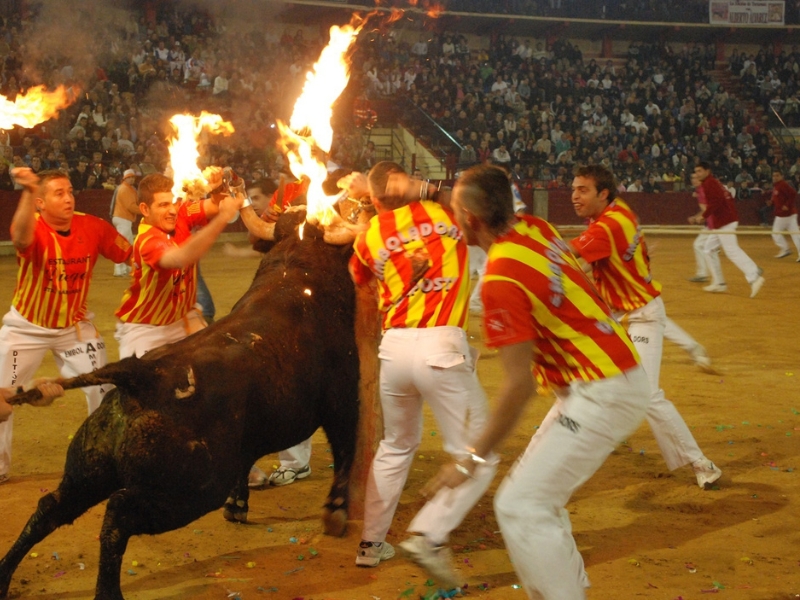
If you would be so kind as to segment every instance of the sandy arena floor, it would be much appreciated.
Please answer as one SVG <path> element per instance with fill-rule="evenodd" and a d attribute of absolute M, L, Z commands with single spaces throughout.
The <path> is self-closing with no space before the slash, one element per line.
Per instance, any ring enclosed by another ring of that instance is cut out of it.
<path fill-rule="evenodd" d="M 740 243 L 764 270 L 767 282 L 757 299 L 748 299 L 749 288 L 734 265 L 722 259 L 730 287 L 727 295 L 708 294 L 685 280 L 694 273 L 690 237 L 650 236 L 655 276 L 664 283 L 667 312 L 707 347 L 719 374 L 700 373 L 680 349 L 667 345 L 663 361 L 662 387 L 679 408 L 705 453 L 725 471 L 717 490 L 701 491 L 688 467 L 669 473 L 646 424 L 620 448 L 569 504 L 575 535 L 593 585 L 588 594 L 592 600 L 627 599 L 694 600 L 711 593 L 730 599 L 774 600 L 800 597 L 800 449 L 799 266 L 793 258 L 773 259 L 776 249 L 768 237 L 740 237 Z M 183 529 L 158 536 L 131 539 L 122 572 L 123 593 L 131 600 L 238 599 L 368 600 L 430 597 L 433 592 L 423 571 L 399 556 L 371 570 L 353 566 L 362 523 L 352 521 L 345 539 L 322 536 L 319 511 L 329 485 L 331 460 L 323 433 L 315 434 L 311 477 L 294 485 L 252 493 L 249 525 L 231 525 L 216 511 Z M 0 554 L 8 550 L 43 493 L 57 487 L 70 437 L 87 414 L 83 394 L 73 390 L 48 409 L 19 407 L 15 419 L 14 458 L 10 482 L 0 487 Z M 499 536 L 491 501 L 498 484 L 546 412 L 548 398 L 534 400 L 516 434 L 504 444 L 501 471 L 489 492 L 452 537 L 457 565 L 469 585 L 464 595 L 490 599 L 525 599 Z M 10 598 L 93 599 L 103 505 L 41 542 L 23 562 L 12 581 Z M 427 413 L 425 435 L 388 539 L 393 543 L 403 540 L 408 522 L 423 502 L 417 491 L 444 460 L 433 419 Z M 258 262 L 253 259 L 230 260 L 216 247 L 202 265 L 220 314 L 225 314 L 249 285 Z M 90 303 L 113 359 L 117 359 L 112 319 L 126 282 L 112 277 L 112 266 L 102 259 L 96 268 Z M 0 258 L 0 307 L 10 305 L 16 268 L 13 257 Z M 480 376 L 491 399 L 501 380 L 499 361 L 491 357 L 480 360 Z M 268 471 L 276 461 L 270 455 L 257 463 Z M 39 373 L 56 375 L 50 357 Z M 472 325 L 476 345 L 480 345 L 477 323 Z"/>

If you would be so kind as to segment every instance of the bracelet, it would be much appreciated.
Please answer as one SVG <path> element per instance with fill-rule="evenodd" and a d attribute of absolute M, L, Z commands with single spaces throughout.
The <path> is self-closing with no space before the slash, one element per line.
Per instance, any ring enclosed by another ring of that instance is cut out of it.
<path fill-rule="evenodd" d="M 468 469 L 462 465 L 456 462 L 455 465 L 455 469 L 460 473 L 471 479 L 474 479 L 474 476 L 470 473 Z"/>
<path fill-rule="evenodd" d="M 466 450 L 470 459 L 471 459 L 473 463 L 478 464 L 486 464 L 487 461 L 483 458 L 476 454 L 475 448 L 466 447 Z"/>
<path fill-rule="evenodd" d="M 420 192 L 419 191 L 420 200 L 426 200 L 428 196 L 427 181 L 421 181 Z"/>
<path fill-rule="evenodd" d="M 252 202 L 249 196 L 245 195 L 244 199 L 240 208 L 240 210 L 245 208 L 248 207 L 252 206 Z"/>

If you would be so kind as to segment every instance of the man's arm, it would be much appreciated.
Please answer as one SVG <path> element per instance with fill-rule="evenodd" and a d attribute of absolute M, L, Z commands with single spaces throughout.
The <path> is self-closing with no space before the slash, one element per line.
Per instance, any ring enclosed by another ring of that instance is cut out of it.
<path fill-rule="evenodd" d="M 23 186 L 23 191 L 16 210 L 12 218 L 11 227 L 11 237 L 15 248 L 20 251 L 30 246 L 34 240 L 36 221 L 36 206 L 35 201 L 39 185 L 39 178 L 31 169 L 24 167 L 13 168 L 11 173 L 17 183 Z"/>
<path fill-rule="evenodd" d="M 218 214 L 198 232 L 194 234 L 180 246 L 169 250 L 159 259 L 158 266 L 165 269 L 181 269 L 196 263 L 207 253 L 228 223 L 236 214 L 242 202 L 241 198 L 228 196 L 220 202 Z"/>
<path fill-rule="evenodd" d="M 533 354 L 533 342 L 528 341 L 501 347 L 499 351 L 504 373 L 503 383 L 488 421 L 478 439 L 474 441 L 471 452 L 480 457 L 487 456 L 513 431 L 529 401 L 535 393 L 535 386 L 531 369 L 531 358 Z M 437 475 L 426 484 L 422 491 L 423 495 L 431 497 L 443 487 L 455 487 L 463 483 L 468 478 L 463 469 L 471 473 L 477 464 L 471 460 L 467 460 L 462 463 L 450 463 L 443 466 Z"/>

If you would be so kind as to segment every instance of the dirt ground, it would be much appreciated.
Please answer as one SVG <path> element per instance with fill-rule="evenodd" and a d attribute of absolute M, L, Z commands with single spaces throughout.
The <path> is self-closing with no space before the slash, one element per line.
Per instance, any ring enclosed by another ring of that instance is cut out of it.
<path fill-rule="evenodd" d="M 776 250 L 768 237 L 740 237 L 740 243 L 764 269 L 767 282 L 758 298 L 750 300 L 743 276 L 723 258 L 729 286 L 727 295 L 708 294 L 685 279 L 694 273 L 690 237 L 650 236 L 655 276 L 664 283 L 667 312 L 707 347 L 719 374 L 702 374 L 678 347 L 667 345 L 663 359 L 662 387 L 679 408 L 705 453 L 725 471 L 717 490 L 701 491 L 688 467 L 669 473 L 646 424 L 615 452 L 569 504 L 575 536 L 593 585 L 589 599 L 699 599 L 712 592 L 729 599 L 773 600 L 800 597 L 800 443 L 800 360 L 798 354 L 800 267 L 793 258 L 773 259 Z M 431 597 L 434 590 L 423 571 L 399 556 L 373 569 L 358 569 L 353 563 L 362 523 L 353 520 L 344 539 L 322 536 L 319 515 L 331 478 L 331 458 L 322 432 L 314 436 L 311 477 L 289 487 L 256 491 L 251 495 L 250 524 L 232 525 L 217 511 L 176 532 L 131 539 L 123 564 L 122 587 L 127 599 L 362 600 Z M 42 494 L 58 485 L 68 441 L 87 413 L 83 394 L 75 390 L 49 408 L 18 407 L 16 417 L 11 481 L 0 487 L 0 554 L 8 550 Z M 451 539 L 458 568 L 468 584 L 463 595 L 491 599 L 525 599 L 501 540 L 492 508 L 493 492 L 547 410 L 549 398 L 535 399 L 516 433 L 502 446 L 503 461 L 496 481 Z M 93 597 L 99 549 L 98 538 L 104 507 L 100 505 L 40 543 L 21 564 L 12 582 L 10 597 L 83 600 Z M 388 538 L 393 544 L 403 539 L 408 522 L 423 503 L 417 491 L 444 460 L 433 419 L 427 413 L 424 438 Z M 220 315 L 225 314 L 250 284 L 257 260 L 224 258 L 219 245 L 202 264 Z M 126 282 L 112 277 L 112 266 L 102 259 L 96 268 L 90 303 L 114 361 L 113 317 Z M 12 296 L 15 268 L 13 256 L 0 259 L 0 306 L 8 307 Z M 497 358 L 487 357 L 480 360 L 480 377 L 492 399 L 502 376 Z M 40 373 L 54 376 L 53 360 L 47 359 Z M 267 471 L 276 463 L 273 455 L 257 463 Z M 481 345 L 476 323 L 471 325 L 476 345 Z"/>

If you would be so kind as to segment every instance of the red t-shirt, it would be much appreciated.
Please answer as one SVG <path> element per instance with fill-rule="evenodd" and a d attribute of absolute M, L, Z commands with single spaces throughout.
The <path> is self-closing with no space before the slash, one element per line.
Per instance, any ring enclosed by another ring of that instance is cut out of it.
<path fill-rule="evenodd" d="M 702 182 L 701 187 L 705 195 L 707 205 L 703 215 L 706 220 L 707 228 L 714 229 L 720 228 L 730 223 L 738 221 L 738 215 L 736 209 L 734 200 L 730 193 L 717 179 L 710 175 Z"/>
<path fill-rule="evenodd" d="M 774 209 L 774 215 L 777 217 L 784 217 L 793 215 L 797 213 L 795 201 L 797 193 L 793 187 L 784 180 L 780 180 L 774 186 L 772 193 L 772 201 Z"/>

